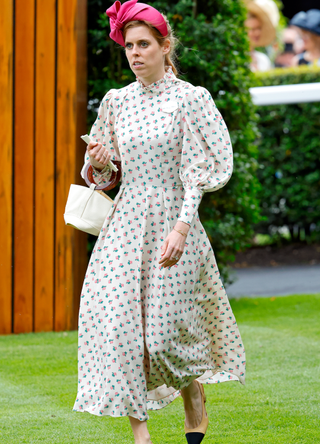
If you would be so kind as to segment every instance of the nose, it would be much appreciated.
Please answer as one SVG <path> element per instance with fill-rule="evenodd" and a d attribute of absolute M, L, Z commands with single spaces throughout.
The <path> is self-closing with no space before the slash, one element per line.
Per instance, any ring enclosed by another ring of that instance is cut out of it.
<path fill-rule="evenodd" d="M 132 53 L 135 55 L 136 55 L 140 54 L 139 49 L 139 45 L 135 44 L 133 45 L 133 49 Z"/>

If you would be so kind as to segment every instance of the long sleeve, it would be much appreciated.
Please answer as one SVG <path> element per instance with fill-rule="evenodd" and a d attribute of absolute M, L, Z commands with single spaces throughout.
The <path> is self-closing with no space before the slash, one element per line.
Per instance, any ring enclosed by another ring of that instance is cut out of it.
<path fill-rule="evenodd" d="M 186 95 L 186 99 L 183 105 L 183 129 L 184 133 L 182 151 L 181 164 L 179 174 L 185 190 L 184 201 L 180 215 L 178 220 L 182 221 L 190 225 L 194 216 L 198 209 L 202 197 L 205 192 L 210 192 L 215 191 L 223 187 L 229 180 L 231 176 L 233 167 L 233 162 L 232 147 L 227 127 L 210 94 L 205 88 L 200 87 L 196 87 Z"/>
<path fill-rule="evenodd" d="M 117 139 L 114 127 L 114 116 L 113 93 L 117 90 L 110 90 L 104 97 L 99 108 L 97 117 L 91 129 L 90 134 L 91 139 L 102 144 L 112 155 L 112 160 L 120 160 L 120 154 L 118 148 Z M 101 172 L 93 168 L 93 177 L 96 183 L 100 185 L 107 183 L 111 175 L 111 170 L 107 165 Z M 84 166 L 81 172 L 81 176 L 83 177 L 85 167 L 89 161 L 89 156 L 86 150 L 85 157 L 85 161 Z"/>

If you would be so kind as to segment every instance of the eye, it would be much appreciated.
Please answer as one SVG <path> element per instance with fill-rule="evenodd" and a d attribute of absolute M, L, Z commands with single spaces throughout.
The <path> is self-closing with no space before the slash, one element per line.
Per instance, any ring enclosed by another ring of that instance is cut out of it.
<path fill-rule="evenodd" d="M 142 47 L 147 47 L 148 46 L 148 42 L 144 41 L 142 41 L 141 44 Z"/>
<path fill-rule="evenodd" d="M 125 46 L 126 49 L 131 49 L 132 47 L 132 43 L 126 43 Z"/>

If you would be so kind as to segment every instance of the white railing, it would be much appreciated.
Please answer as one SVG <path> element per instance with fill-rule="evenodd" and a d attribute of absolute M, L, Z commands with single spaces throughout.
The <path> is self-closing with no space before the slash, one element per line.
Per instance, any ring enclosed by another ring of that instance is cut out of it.
<path fill-rule="evenodd" d="M 320 101 L 320 83 L 310 83 L 306 84 L 286 85 L 274 86 L 258 87 L 250 88 L 249 90 L 251 94 L 253 102 L 256 105 L 290 104 L 298 103 L 315 102 Z"/>

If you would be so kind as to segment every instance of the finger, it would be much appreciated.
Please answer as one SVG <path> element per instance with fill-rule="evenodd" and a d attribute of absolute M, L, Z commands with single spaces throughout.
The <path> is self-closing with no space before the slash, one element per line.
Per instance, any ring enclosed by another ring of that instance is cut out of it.
<path fill-rule="evenodd" d="M 181 250 L 173 250 L 173 251 L 170 257 L 167 261 L 162 264 L 164 268 L 170 267 L 177 264 L 179 261 L 182 255 L 183 254 L 179 251 Z"/>
<path fill-rule="evenodd" d="M 173 255 L 169 254 L 169 250 L 168 252 L 166 252 L 165 256 L 163 256 L 159 262 L 159 264 L 163 264 L 162 265 L 170 262 L 174 263 L 174 261 L 172 261 L 172 256 Z"/>
<path fill-rule="evenodd" d="M 165 254 L 162 254 L 161 260 L 162 261 L 158 262 L 163 264 L 166 260 L 170 262 L 174 263 L 178 261 L 182 255 L 182 250 L 176 247 L 167 247 L 167 249 L 165 252 Z"/>
<path fill-rule="evenodd" d="M 161 255 L 161 261 L 168 260 L 169 260 L 171 256 L 172 248 L 168 247 L 168 244 L 166 244 L 164 245 L 165 249 L 163 249 L 163 251 Z"/>
<path fill-rule="evenodd" d="M 103 147 L 100 143 L 99 148 L 99 149 L 96 154 L 97 155 L 95 156 L 101 160 L 105 158 L 106 157 L 105 152 L 106 151 L 105 147 Z"/>
<path fill-rule="evenodd" d="M 98 162 L 100 161 L 100 157 L 98 153 L 95 150 L 95 148 L 88 153 L 91 160 L 92 159 L 93 159 Z"/>
<path fill-rule="evenodd" d="M 104 156 L 104 157 L 108 163 L 110 161 L 112 156 L 111 157 L 111 153 L 110 153 L 106 150 L 105 149 Z"/>
<path fill-rule="evenodd" d="M 171 258 L 166 256 L 164 257 L 162 257 L 159 262 L 159 264 L 163 264 L 167 262 L 170 262 L 171 260 Z"/>
<path fill-rule="evenodd" d="M 162 268 L 168 268 L 175 265 L 176 263 L 176 261 L 172 261 L 170 260 L 168 261 L 163 264 L 162 263 Z"/>
<path fill-rule="evenodd" d="M 103 154 L 102 155 L 103 162 L 105 165 L 108 164 L 111 159 L 111 154 L 107 151 L 105 150 Z"/>
<path fill-rule="evenodd" d="M 101 163 L 105 165 L 106 163 L 106 156 L 103 152 L 102 155 L 100 152 L 97 156 L 97 160 Z"/>
<path fill-rule="evenodd" d="M 97 160 L 104 164 L 108 163 L 111 157 L 111 155 L 105 147 L 101 146 L 101 147 L 98 153 L 97 154 Z"/>
<path fill-rule="evenodd" d="M 173 256 L 172 256 L 171 260 L 176 263 L 180 260 L 180 257 L 177 255 Z"/>
<path fill-rule="evenodd" d="M 96 142 L 90 142 L 87 147 L 87 151 L 91 154 L 92 153 L 96 153 L 100 150 L 102 145 L 100 143 Z"/>
<path fill-rule="evenodd" d="M 107 158 L 105 153 L 103 153 L 105 152 L 100 150 L 96 155 L 95 158 L 97 161 L 103 164 L 107 163 L 106 162 L 106 158 Z"/>
<path fill-rule="evenodd" d="M 161 256 L 164 256 L 166 252 L 168 244 L 168 240 L 165 240 L 161 248 Z"/>
<path fill-rule="evenodd" d="M 169 266 L 175 265 L 179 260 L 179 258 L 175 257 L 171 257 L 168 261 Z"/>
<path fill-rule="evenodd" d="M 181 249 L 178 248 L 178 247 L 174 247 L 176 248 L 173 248 L 171 252 L 170 259 L 174 261 L 179 260 L 180 256 L 181 258 L 182 253 Z"/>
<path fill-rule="evenodd" d="M 96 146 L 100 144 L 97 142 L 91 141 L 87 146 L 87 150 L 89 151 L 96 147 Z"/>

